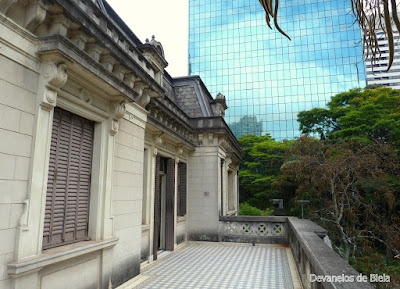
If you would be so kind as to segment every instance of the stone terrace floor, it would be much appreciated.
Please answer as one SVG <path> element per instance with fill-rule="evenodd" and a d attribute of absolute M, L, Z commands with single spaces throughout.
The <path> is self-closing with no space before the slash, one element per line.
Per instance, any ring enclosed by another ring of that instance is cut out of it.
<path fill-rule="evenodd" d="M 291 251 L 289 247 L 280 245 L 258 245 L 231 243 L 193 242 L 189 242 L 183 246 L 157 261 L 142 267 L 141 274 L 130 286 L 124 287 L 131 289 L 201 289 L 258 289 L 302 289 Z"/>

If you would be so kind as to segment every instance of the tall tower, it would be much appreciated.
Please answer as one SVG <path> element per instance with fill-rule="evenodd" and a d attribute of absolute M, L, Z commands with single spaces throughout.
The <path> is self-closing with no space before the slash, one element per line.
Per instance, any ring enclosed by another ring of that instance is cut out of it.
<path fill-rule="evenodd" d="M 387 39 L 383 30 L 379 29 L 376 33 L 380 52 L 380 56 L 376 63 L 371 63 L 371 56 L 366 61 L 366 66 L 367 84 L 370 85 L 389 87 L 393 89 L 400 89 L 400 40 L 399 33 L 393 24 L 394 42 L 395 49 L 394 52 L 394 58 L 393 63 L 389 71 L 387 71 L 389 59 L 389 52 L 388 43 Z"/>
<path fill-rule="evenodd" d="M 280 1 L 278 20 L 279 25 L 293 40 L 288 40 L 275 29 L 271 30 L 266 25 L 264 12 L 258 0 L 189 0 L 189 74 L 201 76 L 213 96 L 220 92 L 226 95 L 228 107 L 226 119 L 236 135 L 269 133 L 276 139 L 291 139 L 300 135 L 297 119 L 297 112 L 317 107 L 324 107 L 331 97 L 338 93 L 357 87 L 364 87 L 366 79 L 362 53 L 361 33 L 351 12 L 350 0 L 341 1 L 333 0 L 290 0 Z M 254 125 L 248 124 L 249 120 L 254 121 Z"/>

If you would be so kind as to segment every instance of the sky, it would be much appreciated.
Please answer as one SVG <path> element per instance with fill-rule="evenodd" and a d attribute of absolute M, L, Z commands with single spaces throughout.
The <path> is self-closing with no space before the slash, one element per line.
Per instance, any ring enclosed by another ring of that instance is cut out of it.
<path fill-rule="evenodd" d="M 166 70 L 172 77 L 184 76 L 188 75 L 188 1 L 186 0 L 106 0 L 142 42 L 147 38 L 151 39 L 151 35 L 155 35 L 155 39 L 161 43 L 164 49 L 165 57 L 168 63 Z"/>

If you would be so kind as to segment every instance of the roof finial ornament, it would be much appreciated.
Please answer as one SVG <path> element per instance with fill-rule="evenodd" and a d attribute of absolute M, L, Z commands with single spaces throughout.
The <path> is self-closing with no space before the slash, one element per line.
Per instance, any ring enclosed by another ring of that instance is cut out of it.
<path fill-rule="evenodd" d="M 152 40 L 155 40 L 155 35 L 152 35 Z"/>

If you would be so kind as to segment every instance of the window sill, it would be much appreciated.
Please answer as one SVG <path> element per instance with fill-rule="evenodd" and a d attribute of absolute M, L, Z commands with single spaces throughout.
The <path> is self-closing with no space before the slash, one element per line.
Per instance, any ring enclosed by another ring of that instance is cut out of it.
<path fill-rule="evenodd" d="M 118 241 L 118 238 L 114 238 L 110 239 L 97 241 L 86 241 L 63 246 L 51 249 L 45 250 L 41 254 L 36 257 L 18 262 L 8 263 L 8 273 L 11 277 L 16 278 L 21 276 L 39 271 L 44 267 L 63 261 L 104 249 L 112 247 L 116 245 Z"/>

